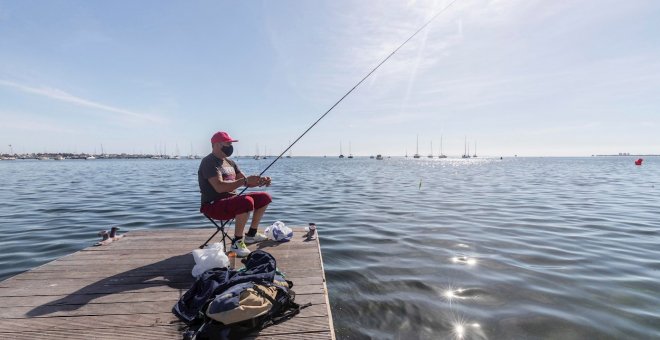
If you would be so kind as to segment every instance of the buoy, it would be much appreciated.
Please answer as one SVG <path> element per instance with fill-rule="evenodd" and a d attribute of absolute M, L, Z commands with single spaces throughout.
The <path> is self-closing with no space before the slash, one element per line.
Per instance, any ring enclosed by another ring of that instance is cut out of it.
<path fill-rule="evenodd" d="M 635 165 L 639 165 L 638 166 L 642 165 L 643 160 L 644 159 L 640 158 L 635 161 Z"/>

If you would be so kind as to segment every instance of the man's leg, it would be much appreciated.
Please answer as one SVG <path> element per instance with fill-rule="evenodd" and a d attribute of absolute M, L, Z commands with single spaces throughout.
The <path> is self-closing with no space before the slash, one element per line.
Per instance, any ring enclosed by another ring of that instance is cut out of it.
<path fill-rule="evenodd" d="M 268 205 L 272 200 L 269 194 L 264 192 L 257 192 L 248 194 L 253 198 L 254 202 L 254 207 L 255 209 L 253 215 L 250 229 L 246 232 L 246 243 L 254 243 L 264 241 L 268 238 L 265 235 L 257 233 L 260 222 L 266 210 Z"/>
<path fill-rule="evenodd" d="M 250 229 L 254 229 L 254 230 L 258 229 L 259 224 L 268 206 L 269 205 L 265 205 L 265 206 L 255 210 L 252 218 Z"/>
<path fill-rule="evenodd" d="M 248 233 L 252 237 L 256 231 L 263 216 L 266 210 L 268 205 L 272 202 L 272 198 L 268 193 L 262 192 L 255 192 L 247 194 L 254 200 L 254 208 L 255 208 L 251 223 L 250 230 Z"/>
<path fill-rule="evenodd" d="M 250 253 L 249 249 L 247 248 L 243 239 L 243 234 L 250 212 L 254 210 L 254 201 L 251 197 L 245 196 L 238 196 L 233 198 L 228 210 L 235 214 L 234 218 L 235 220 L 234 238 L 230 250 L 235 253 L 239 257 L 244 257 L 249 255 Z"/>
<path fill-rule="evenodd" d="M 235 222 L 234 236 L 234 240 L 242 238 L 245 227 L 250 214 L 250 212 L 254 210 L 254 201 L 252 197 L 246 196 L 236 196 L 227 200 L 226 204 L 218 209 L 223 209 L 227 213 L 234 216 Z"/>
<path fill-rule="evenodd" d="M 235 216 L 235 229 L 234 236 L 235 238 L 239 238 L 243 237 L 243 234 L 245 226 L 249 217 L 249 212 L 244 212 L 246 213 L 239 214 Z"/>

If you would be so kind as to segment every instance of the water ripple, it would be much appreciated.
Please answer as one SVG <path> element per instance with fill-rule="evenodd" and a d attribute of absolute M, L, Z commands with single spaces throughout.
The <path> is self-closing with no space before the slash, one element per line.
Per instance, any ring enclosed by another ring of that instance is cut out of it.
<path fill-rule="evenodd" d="M 388 159 L 382 162 L 368 159 L 304 158 L 283 159 L 268 173 L 275 179 L 269 191 L 275 198 L 265 217 L 265 225 L 279 219 L 294 226 L 316 221 L 319 228 L 332 309 L 338 338 L 417 339 L 522 339 L 545 338 L 587 339 L 660 338 L 660 249 L 660 208 L 660 161 L 650 157 L 643 167 L 633 167 L 630 157 L 594 158 L 431 159 Z M 97 231 L 118 225 L 124 230 L 176 228 L 212 228 L 198 211 L 197 161 L 99 160 L 52 162 L 24 161 L 0 162 L 0 278 L 5 278 L 93 244 Z M 268 163 L 250 159 L 237 159 L 245 173 L 258 173 Z"/>

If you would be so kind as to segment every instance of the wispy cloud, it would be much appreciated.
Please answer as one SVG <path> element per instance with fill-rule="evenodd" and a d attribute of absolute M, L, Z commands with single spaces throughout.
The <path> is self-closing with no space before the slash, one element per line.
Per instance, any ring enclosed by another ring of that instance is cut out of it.
<path fill-rule="evenodd" d="M 133 111 L 85 99 L 55 88 L 40 86 L 42 87 L 37 87 L 20 84 L 12 81 L 0 79 L 0 85 L 12 88 L 23 92 L 37 95 L 82 107 L 91 108 L 121 115 L 121 118 L 129 118 L 134 120 L 158 123 L 162 123 L 166 122 L 163 118 L 153 115 Z"/>
<path fill-rule="evenodd" d="M 281 35 L 274 34 L 277 30 L 276 24 L 271 23 L 269 29 L 271 42 L 280 57 L 282 67 L 290 71 L 283 72 L 284 76 L 299 75 L 294 79 L 289 79 L 290 87 L 312 100 L 325 103 L 331 97 L 339 95 L 347 90 L 395 49 L 432 16 L 449 5 L 452 0 L 424 0 L 407 3 L 396 1 L 374 3 L 358 2 L 351 4 L 355 7 L 348 11 L 342 6 L 330 7 L 335 23 L 331 34 L 322 35 L 322 40 L 313 42 L 313 47 L 319 52 L 313 60 L 296 61 L 297 56 L 286 51 L 293 51 L 300 42 Z M 412 40 L 376 72 L 360 87 L 360 91 L 368 90 L 372 97 L 385 98 L 390 97 L 393 91 L 403 94 L 399 98 L 398 110 L 405 110 L 411 93 L 415 92 L 420 77 L 426 77 L 429 70 L 450 54 L 453 47 L 461 43 L 463 39 L 464 24 L 459 14 L 463 12 L 465 5 L 459 1 L 447 9 L 439 18 Z M 294 70 L 302 63 L 310 71 L 302 76 Z M 317 86 L 318 79 L 323 79 L 323 86 Z M 287 21 L 279 25 L 290 25 Z"/>
<path fill-rule="evenodd" d="M 67 126 L 60 125 L 60 124 L 49 119 L 42 119 L 26 113 L 8 112 L 0 111 L 0 116 L 3 122 L 0 130 L 5 130 L 5 133 L 10 131 L 27 132 L 48 132 L 60 134 L 74 135 L 80 133 L 80 131 Z"/>

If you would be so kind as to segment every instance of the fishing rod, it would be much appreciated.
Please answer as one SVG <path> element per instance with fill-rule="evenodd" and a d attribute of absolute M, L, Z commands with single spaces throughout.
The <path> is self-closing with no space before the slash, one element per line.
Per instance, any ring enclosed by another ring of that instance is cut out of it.
<path fill-rule="evenodd" d="M 447 5 L 435 14 L 402 43 L 386 57 L 349 90 L 326 111 L 296 139 L 259 174 L 259 178 L 281 158 L 289 150 L 304 136 L 315 126 L 329 113 L 361 84 L 397 52 L 407 43 L 455 3 L 459 0 L 453 0 Z M 222 229 L 224 233 L 224 226 L 234 220 L 232 219 L 223 221 L 214 234 L 203 244 L 199 247 L 200 249 L 207 245 L 210 240 Z M 242 195 L 247 190 L 247 186 L 241 190 L 238 196 Z M 215 223 L 211 218 L 211 222 Z"/>

